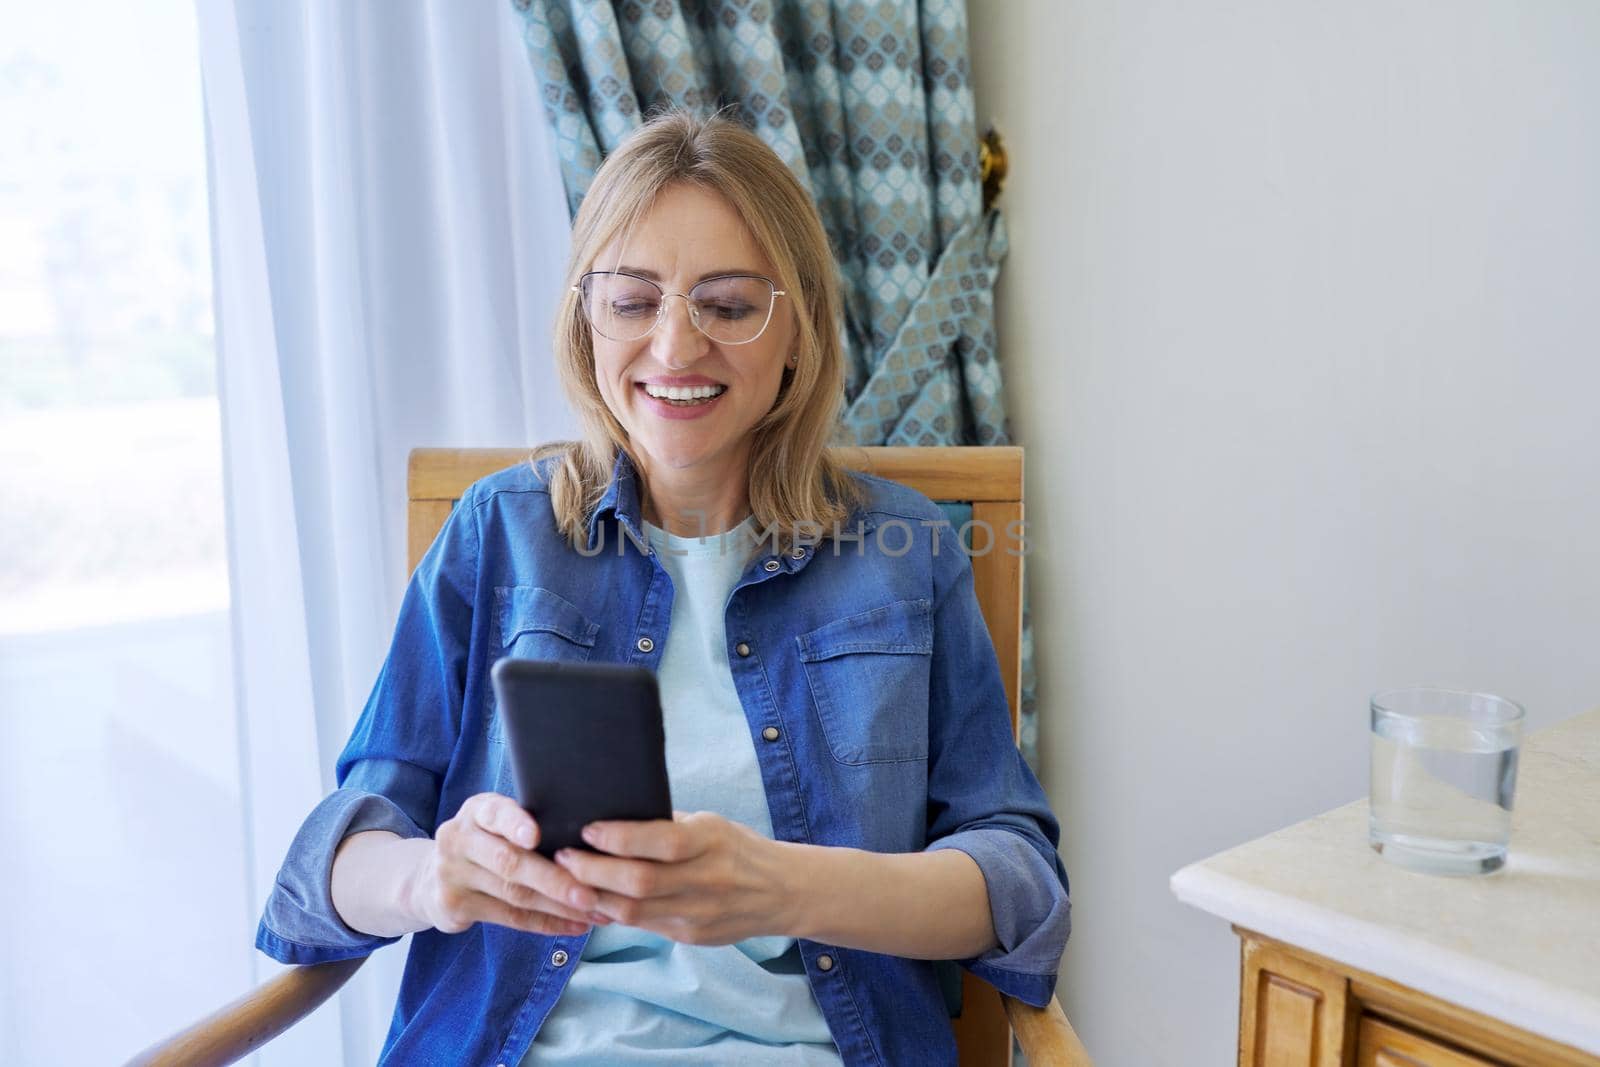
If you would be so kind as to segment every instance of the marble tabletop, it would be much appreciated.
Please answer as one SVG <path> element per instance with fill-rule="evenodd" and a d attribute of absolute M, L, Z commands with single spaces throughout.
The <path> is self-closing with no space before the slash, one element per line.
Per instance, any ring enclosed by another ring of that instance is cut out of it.
<path fill-rule="evenodd" d="M 1594 1054 L 1600 1054 L 1600 716 L 1600 709 L 1534 733 L 1522 743 L 1508 863 L 1494 874 L 1451 878 L 1414 873 L 1385 862 L 1367 844 L 1368 801 L 1360 800 L 1183 868 L 1171 877 L 1171 889 L 1180 900 L 1238 925 Z"/>

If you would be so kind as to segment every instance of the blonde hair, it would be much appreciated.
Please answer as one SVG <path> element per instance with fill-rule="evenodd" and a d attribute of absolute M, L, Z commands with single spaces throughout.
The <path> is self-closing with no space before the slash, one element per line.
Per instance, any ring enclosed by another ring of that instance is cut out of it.
<path fill-rule="evenodd" d="M 556 522 L 573 546 L 585 546 L 589 520 L 607 489 L 618 450 L 627 453 L 640 473 L 641 504 L 649 498 L 638 456 L 631 450 L 626 431 L 605 404 L 597 382 L 592 335 L 573 289 L 604 247 L 636 226 L 666 187 L 687 182 L 722 195 L 739 215 L 774 268 L 796 320 L 795 367 L 786 366 L 774 407 L 753 427 L 747 494 L 759 528 L 771 536 L 775 551 L 788 551 L 800 537 L 813 542 L 842 523 L 860 498 L 855 483 L 825 450 L 836 430 L 843 396 L 844 354 L 839 336 L 840 304 L 834 263 L 827 238 L 812 199 L 781 159 L 759 138 L 733 121 L 669 110 L 644 124 L 613 151 L 598 171 L 583 200 L 573 226 L 565 295 L 556 316 L 553 353 L 562 385 L 584 428 L 582 440 L 544 445 L 530 459 L 536 463 L 553 456 L 547 477 Z"/>

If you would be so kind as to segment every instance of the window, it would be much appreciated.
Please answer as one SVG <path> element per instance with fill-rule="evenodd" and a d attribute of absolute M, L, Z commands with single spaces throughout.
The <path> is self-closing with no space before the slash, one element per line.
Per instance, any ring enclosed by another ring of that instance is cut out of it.
<path fill-rule="evenodd" d="M 216 393 L 203 110 L 194 8 L 185 0 L 136 4 L 11 4 L 0 11 L 0 290 L 0 848 L 9 872 L 0 887 L 0 1062 L 120 1062 L 141 1045 L 210 1011 L 248 985 L 254 916 L 248 913 L 233 699 L 219 415 Z"/>

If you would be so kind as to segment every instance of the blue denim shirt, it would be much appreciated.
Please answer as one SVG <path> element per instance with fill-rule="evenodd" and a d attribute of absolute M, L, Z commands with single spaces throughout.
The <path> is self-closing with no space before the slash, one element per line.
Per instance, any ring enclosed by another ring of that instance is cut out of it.
<path fill-rule="evenodd" d="M 985 877 L 998 946 L 963 965 L 1004 992 L 1037 1006 L 1048 1002 L 1070 926 L 1069 884 L 1056 852 L 1059 831 L 1044 794 L 1014 746 L 997 660 L 975 596 L 971 564 L 936 504 L 897 483 L 859 475 L 865 503 L 840 538 L 751 560 L 726 604 L 727 657 L 757 753 L 775 836 L 780 840 L 897 853 L 956 847 L 974 859 Z M 579 552 L 558 531 L 541 474 L 526 463 L 487 477 L 467 490 L 415 571 L 402 603 L 392 648 L 336 769 L 339 788 L 310 813 L 290 848 L 258 930 L 256 947 L 284 963 L 309 964 L 365 955 L 396 939 L 361 935 L 342 922 L 330 899 L 330 869 L 337 844 L 348 834 L 379 828 L 407 837 L 428 836 L 477 792 L 514 793 L 488 672 L 501 656 L 658 665 L 675 591 L 644 537 L 635 472 L 622 456 Z M 481 922 L 461 933 L 419 932 L 413 938 L 381 1063 L 517 1064 L 581 959 L 587 936 L 543 936 Z M 934 964 L 803 940 L 798 945 L 813 990 L 845 1064 L 955 1063 L 955 1048 Z"/>

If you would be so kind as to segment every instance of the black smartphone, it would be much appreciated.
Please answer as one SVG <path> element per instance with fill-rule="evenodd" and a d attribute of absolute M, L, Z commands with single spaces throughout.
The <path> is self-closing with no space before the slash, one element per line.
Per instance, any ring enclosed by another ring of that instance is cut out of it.
<path fill-rule="evenodd" d="M 506 657 L 495 663 L 490 673 L 512 766 L 517 802 L 538 821 L 540 833 L 537 851 L 549 857 L 563 847 L 590 849 L 581 839 L 581 829 L 592 821 L 672 819 L 672 808 L 665 760 L 664 727 L 655 675 L 643 667 L 610 664 L 564 663 Z"/>

